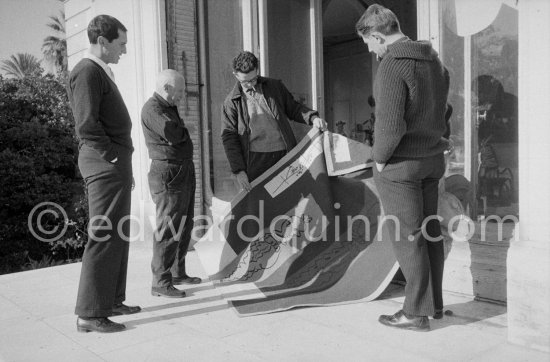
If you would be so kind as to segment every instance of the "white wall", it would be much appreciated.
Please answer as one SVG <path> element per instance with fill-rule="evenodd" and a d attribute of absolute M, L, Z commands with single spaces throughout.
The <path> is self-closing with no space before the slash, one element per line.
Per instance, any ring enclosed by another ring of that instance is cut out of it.
<path fill-rule="evenodd" d="M 519 168 L 519 196 L 520 218 L 518 240 L 511 244 L 508 257 L 508 335 L 511 342 L 543 350 L 550 352 L 550 227 L 548 205 L 550 205 L 550 189 L 547 185 L 550 177 L 550 141 L 549 137 L 550 131 L 550 71 L 547 63 L 550 58 L 550 3 L 546 0 L 519 1 Z"/>

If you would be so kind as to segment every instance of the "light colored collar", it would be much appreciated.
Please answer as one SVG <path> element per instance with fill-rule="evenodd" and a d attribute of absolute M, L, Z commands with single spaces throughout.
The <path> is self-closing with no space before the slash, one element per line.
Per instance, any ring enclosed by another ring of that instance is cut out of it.
<path fill-rule="evenodd" d="M 87 52 L 84 57 L 89 59 L 93 61 L 101 67 L 106 73 L 113 82 L 115 82 L 115 79 L 114 74 L 109 66 L 103 61 L 99 58 L 89 52 Z"/>

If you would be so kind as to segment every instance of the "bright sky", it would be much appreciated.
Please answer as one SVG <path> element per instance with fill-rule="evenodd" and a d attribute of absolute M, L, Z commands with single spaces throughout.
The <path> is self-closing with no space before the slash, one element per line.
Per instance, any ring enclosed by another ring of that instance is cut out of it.
<path fill-rule="evenodd" d="M 59 16 L 59 11 L 63 9 L 63 2 L 56 0 L 0 0 L 0 35 L 0 59 L 8 59 L 12 54 L 19 53 L 29 53 L 35 55 L 38 59 L 42 59 L 41 47 L 43 39 L 49 35 L 54 35 L 46 25 L 49 21 L 49 15 Z"/>

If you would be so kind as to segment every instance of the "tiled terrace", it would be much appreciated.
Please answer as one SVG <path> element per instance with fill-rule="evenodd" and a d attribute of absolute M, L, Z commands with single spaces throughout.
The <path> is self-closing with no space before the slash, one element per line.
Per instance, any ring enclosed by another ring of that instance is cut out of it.
<path fill-rule="evenodd" d="M 463 296 L 446 293 L 445 298 L 447 308 L 454 312 L 453 316 L 431 321 L 432 332 L 424 333 L 395 330 L 380 325 L 377 321 L 378 315 L 392 313 L 399 309 L 403 298 L 401 286 L 391 285 L 381 298 L 373 302 L 327 307 L 300 308 L 289 311 L 258 316 L 240 318 L 231 310 L 209 282 L 187 289 L 188 297 L 180 300 L 159 298 L 150 296 L 150 249 L 136 246 L 131 248 L 127 294 L 127 303 L 142 305 L 143 311 L 137 315 L 113 317 L 116 322 L 124 322 L 129 330 L 114 334 L 78 333 L 75 327 L 74 305 L 81 264 L 74 264 L 0 276 L 0 360 L 9 361 L 371 361 L 550 361 L 550 355 L 507 343 L 507 319 L 505 307 L 471 300 Z M 206 278 L 195 252 L 189 252 L 190 272 Z"/>

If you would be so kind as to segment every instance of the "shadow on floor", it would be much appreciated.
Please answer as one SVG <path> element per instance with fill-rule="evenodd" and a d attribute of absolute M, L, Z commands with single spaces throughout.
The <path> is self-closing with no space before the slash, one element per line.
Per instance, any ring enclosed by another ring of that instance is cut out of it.
<path fill-rule="evenodd" d="M 125 323 L 128 328 L 132 328 L 138 325 L 179 318 L 227 309 L 231 306 L 227 303 L 227 299 L 238 298 L 249 295 L 253 295 L 258 292 L 254 290 L 235 291 L 221 295 L 217 295 L 194 299 L 187 299 L 195 292 L 201 290 L 206 290 L 213 289 L 213 286 L 204 285 L 204 286 L 186 289 L 187 297 L 174 302 L 155 306 L 146 307 L 141 310 L 144 313 L 156 312 L 176 308 L 186 307 L 219 301 L 221 303 L 215 305 L 167 314 L 138 319 L 126 322 Z"/>
<path fill-rule="evenodd" d="M 496 328 L 506 328 L 506 324 L 493 322 L 487 320 L 495 317 L 507 313 L 507 308 L 502 305 L 481 301 L 472 300 L 464 303 L 446 304 L 444 310 L 452 312 L 452 315 L 445 315 L 442 319 L 438 320 L 430 319 L 432 330 L 444 328 L 450 326 L 461 325 L 465 325 L 482 321 L 487 325 Z M 379 297 L 378 300 L 390 299 L 404 296 L 404 283 L 394 280 Z"/>
<path fill-rule="evenodd" d="M 445 315 L 441 320 L 430 320 L 432 330 L 434 330 L 457 325 L 466 325 L 479 322 L 491 327 L 499 329 L 508 327 L 505 324 L 494 321 L 490 321 L 491 318 L 501 315 L 506 314 L 507 310 L 505 306 L 479 301 L 469 301 L 469 302 L 453 304 L 445 306 L 445 311 L 451 311 L 453 315 Z"/>
<path fill-rule="evenodd" d="M 195 315 L 206 314 L 212 312 L 228 309 L 229 307 L 227 303 L 223 304 L 217 305 L 196 309 L 190 310 L 174 313 L 164 315 L 154 316 L 146 318 L 125 322 L 126 328 L 132 328 L 144 324 L 152 323 L 160 321 L 173 319 L 186 317 Z"/>

